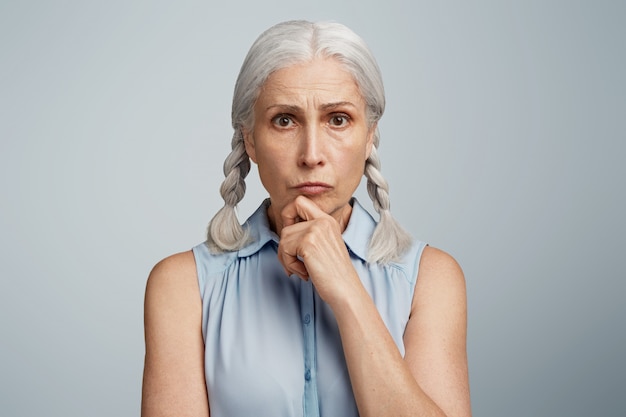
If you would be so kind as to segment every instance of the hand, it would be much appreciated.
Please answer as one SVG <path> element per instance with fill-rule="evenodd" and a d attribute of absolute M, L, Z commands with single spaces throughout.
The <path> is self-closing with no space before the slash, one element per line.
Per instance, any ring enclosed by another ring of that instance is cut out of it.
<path fill-rule="evenodd" d="M 303 196 L 299 196 L 284 208 L 281 214 L 283 225 L 278 251 L 278 258 L 288 275 L 295 274 L 306 280 L 311 279 L 322 299 L 331 304 L 334 300 L 350 293 L 350 286 L 361 284 L 358 276 L 352 265 L 347 249 L 341 235 L 342 227 L 336 219 L 323 211 L 311 200 Z"/>

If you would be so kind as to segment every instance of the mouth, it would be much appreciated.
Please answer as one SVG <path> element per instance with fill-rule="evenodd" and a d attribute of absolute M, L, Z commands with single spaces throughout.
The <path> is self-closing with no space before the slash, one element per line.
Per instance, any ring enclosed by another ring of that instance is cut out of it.
<path fill-rule="evenodd" d="M 322 182 L 304 182 L 292 187 L 298 191 L 301 195 L 312 196 L 318 195 L 328 191 L 332 188 L 330 185 Z"/>

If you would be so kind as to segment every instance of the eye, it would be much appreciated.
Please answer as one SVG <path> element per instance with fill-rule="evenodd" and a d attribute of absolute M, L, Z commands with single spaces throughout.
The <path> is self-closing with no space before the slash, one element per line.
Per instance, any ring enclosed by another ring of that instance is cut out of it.
<path fill-rule="evenodd" d="M 279 114 L 272 119 L 272 123 L 277 126 L 283 128 L 287 128 L 292 126 L 294 122 L 293 121 L 292 117 L 289 115 L 283 114 Z"/>
<path fill-rule="evenodd" d="M 349 116 L 345 114 L 341 113 L 342 114 L 336 114 L 332 115 L 329 122 L 334 127 L 344 127 L 348 124 L 349 120 Z"/>

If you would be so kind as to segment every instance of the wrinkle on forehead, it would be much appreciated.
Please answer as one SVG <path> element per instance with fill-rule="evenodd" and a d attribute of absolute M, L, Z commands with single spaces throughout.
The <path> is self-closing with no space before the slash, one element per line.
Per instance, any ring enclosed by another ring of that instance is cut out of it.
<path fill-rule="evenodd" d="M 257 100 L 265 103 L 268 108 L 274 104 L 291 105 L 298 103 L 302 104 L 308 102 L 316 107 L 331 107 L 340 103 L 349 103 L 358 108 L 365 104 L 359 88 L 351 73 L 344 69 L 341 63 L 332 58 L 317 58 L 308 62 L 292 65 L 277 71 L 270 75 L 264 84 Z"/>

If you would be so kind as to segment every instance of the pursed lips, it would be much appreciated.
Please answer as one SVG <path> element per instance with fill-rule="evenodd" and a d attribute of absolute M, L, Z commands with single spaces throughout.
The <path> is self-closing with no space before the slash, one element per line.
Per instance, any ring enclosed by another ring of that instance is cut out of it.
<path fill-rule="evenodd" d="M 304 195 L 317 195 L 325 192 L 331 189 L 333 187 L 328 184 L 321 182 L 302 182 L 291 188 L 298 190 L 297 191 Z"/>

